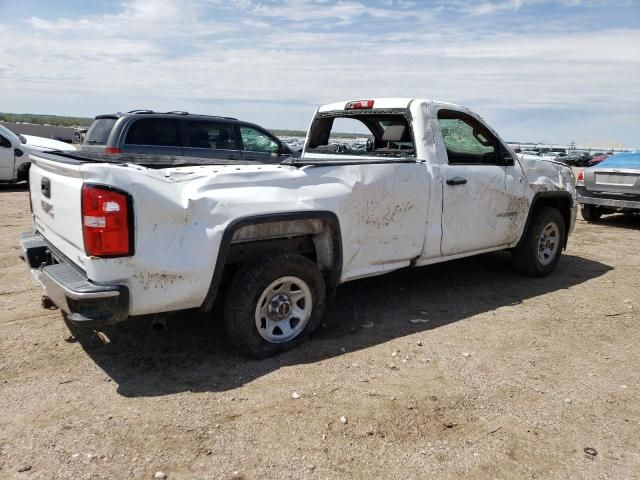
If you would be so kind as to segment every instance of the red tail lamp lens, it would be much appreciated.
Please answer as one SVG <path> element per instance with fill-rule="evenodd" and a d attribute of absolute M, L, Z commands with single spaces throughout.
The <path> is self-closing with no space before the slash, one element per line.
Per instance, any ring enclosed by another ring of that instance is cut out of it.
<path fill-rule="evenodd" d="M 103 187 L 84 185 L 82 189 L 82 224 L 85 250 L 86 255 L 100 257 L 127 256 L 132 254 L 130 211 L 128 198 L 126 194 Z"/>

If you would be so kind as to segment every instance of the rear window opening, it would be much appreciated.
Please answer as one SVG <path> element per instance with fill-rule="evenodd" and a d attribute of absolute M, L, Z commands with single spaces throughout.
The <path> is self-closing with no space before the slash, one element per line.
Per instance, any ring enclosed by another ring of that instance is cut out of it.
<path fill-rule="evenodd" d="M 381 113 L 356 111 L 354 112 L 338 112 L 317 116 L 311 128 L 307 148 L 307 152 L 311 153 L 384 157 L 415 157 L 415 147 L 407 112 L 399 113 Z"/>
<path fill-rule="evenodd" d="M 97 118 L 93 122 L 86 135 L 83 143 L 86 145 L 106 145 L 107 141 L 112 129 L 118 118 Z"/>

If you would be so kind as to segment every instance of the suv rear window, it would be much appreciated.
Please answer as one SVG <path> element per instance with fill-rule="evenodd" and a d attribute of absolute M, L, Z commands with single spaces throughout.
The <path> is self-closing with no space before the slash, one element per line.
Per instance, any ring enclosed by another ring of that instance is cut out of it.
<path fill-rule="evenodd" d="M 178 121 L 173 119 L 153 118 L 138 119 L 130 126 L 126 137 L 125 144 L 132 145 L 172 146 L 181 146 L 179 131 Z"/>
<path fill-rule="evenodd" d="M 85 137 L 84 144 L 93 145 L 104 145 L 106 144 L 110 133 L 117 120 L 116 118 L 99 118 L 94 120 Z"/>
<path fill-rule="evenodd" d="M 315 119 L 310 131 L 310 136 L 307 151 L 312 153 L 369 156 L 398 157 L 415 157 L 415 151 L 410 124 L 405 113 L 373 112 L 340 112 L 321 115 Z"/>

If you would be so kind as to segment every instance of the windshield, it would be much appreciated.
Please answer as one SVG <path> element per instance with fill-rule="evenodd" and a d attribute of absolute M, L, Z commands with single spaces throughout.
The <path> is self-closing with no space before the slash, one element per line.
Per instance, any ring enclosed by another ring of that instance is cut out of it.
<path fill-rule="evenodd" d="M 110 133 L 117 120 L 116 118 L 96 118 L 87 133 L 84 142 L 85 145 L 104 145 L 106 144 Z"/>
<path fill-rule="evenodd" d="M 408 119 L 408 112 L 395 113 L 366 111 L 356 112 L 332 112 L 328 114 L 321 114 L 316 117 L 311 127 L 306 152 L 310 153 L 365 156 L 374 157 L 415 157 L 415 148 Z"/>

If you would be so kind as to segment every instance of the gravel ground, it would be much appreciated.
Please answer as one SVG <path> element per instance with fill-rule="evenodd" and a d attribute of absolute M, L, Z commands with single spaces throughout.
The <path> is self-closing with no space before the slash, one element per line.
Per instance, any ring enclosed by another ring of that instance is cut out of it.
<path fill-rule="evenodd" d="M 219 322 L 186 314 L 170 321 L 166 331 L 155 331 L 145 322 L 124 324 L 105 333 L 105 344 L 85 349 L 71 338 L 58 312 L 40 309 L 41 291 L 18 258 L 18 234 L 30 228 L 28 196 L 24 188 L 0 186 L 0 301 L 0 478 L 151 479 L 160 470 L 170 479 L 297 479 L 551 478 L 622 479 L 640 478 L 640 253 L 640 217 L 611 216 L 594 225 L 581 220 L 555 273 L 543 279 L 528 279 L 511 271 L 507 253 L 491 254 L 342 285 L 321 329 L 311 341 L 288 353 L 259 362 L 239 356 L 228 346 Z"/>

